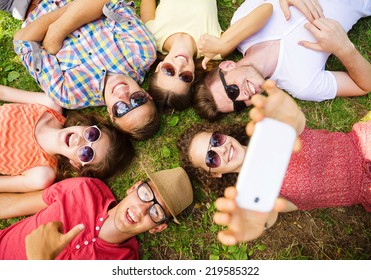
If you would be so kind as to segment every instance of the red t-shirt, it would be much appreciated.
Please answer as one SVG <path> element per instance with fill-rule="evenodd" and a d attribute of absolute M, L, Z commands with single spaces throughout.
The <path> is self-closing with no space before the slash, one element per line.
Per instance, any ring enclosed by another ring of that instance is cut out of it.
<path fill-rule="evenodd" d="M 85 225 L 85 230 L 69 243 L 63 251 L 58 255 L 57 259 L 80 259 L 87 260 L 102 259 L 104 260 L 139 259 L 139 252 L 137 238 L 132 238 L 121 244 L 112 244 L 98 238 L 101 227 L 108 215 L 108 209 L 116 205 L 116 201 L 108 187 L 101 180 L 90 178 L 72 178 L 56 183 L 43 191 L 43 199 L 49 206 L 32 216 L 22 220 L 11 226 L 5 229 L 0 231 L 0 259 L 27 259 L 25 249 L 25 237 L 40 225 L 53 221 L 62 221 L 66 232 L 76 225 L 82 223 Z"/>

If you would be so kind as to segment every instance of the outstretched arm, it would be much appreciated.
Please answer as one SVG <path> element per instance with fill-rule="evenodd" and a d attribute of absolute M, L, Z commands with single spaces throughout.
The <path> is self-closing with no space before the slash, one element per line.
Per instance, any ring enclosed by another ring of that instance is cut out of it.
<path fill-rule="evenodd" d="M 29 260 L 51 260 L 55 259 L 66 246 L 70 242 L 85 228 L 83 224 L 77 225 L 65 234 L 62 233 L 64 227 L 62 222 L 57 221 L 56 221 L 41 225 L 27 236 L 25 240 L 26 246 L 26 255 Z"/>
<path fill-rule="evenodd" d="M 206 63 L 220 53 L 222 57 L 224 57 L 231 53 L 241 42 L 258 31 L 265 26 L 266 23 L 271 16 L 273 11 L 273 7 L 270 3 L 266 3 L 259 6 L 247 15 L 236 22 L 225 31 L 220 38 L 208 34 L 204 34 L 200 37 L 197 45 L 200 51 L 205 57 L 202 63 L 203 68 L 206 69 Z"/>
<path fill-rule="evenodd" d="M 140 6 L 140 14 L 141 20 L 145 23 L 155 18 L 156 8 L 156 0 L 142 0 Z"/>
<path fill-rule="evenodd" d="M 22 216 L 34 214 L 43 209 L 47 207 L 47 204 L 43 201 L 42 196 L 42 191 L 34 191 L 36 192 L 20 193 L 0 193 L 0 220 L 5 219 Z"/>
<path fill-rule="evenodd" d="M 34 104 L 36 103 L 44 105 L 50 108 L 59 113 L 62 113 L 62 108 L 58 105 L 50 98 L 45 94 L 44 93 L 27 91 L 0 85 L 0 100 L 8 102 L 21 103 Z"/>
<path fill-rule="evenodd" d="M 362 56 L 349 39 L 345 31 L 337 21 L 325 18 L 315 19 L 314 24 L 308 23 L 304 26 L 311 31 L 318 41 L 314 43 L 312 42 L 302 41 L 298 43 L 304 47 L 319 51 L 329 52 L 337 56 L 346 68 L 347 72 L 332 72 L 336 79 L 338 87 L 337 96 L 356 96 L 364 94 L 371 91 L 371 64 Z"/>

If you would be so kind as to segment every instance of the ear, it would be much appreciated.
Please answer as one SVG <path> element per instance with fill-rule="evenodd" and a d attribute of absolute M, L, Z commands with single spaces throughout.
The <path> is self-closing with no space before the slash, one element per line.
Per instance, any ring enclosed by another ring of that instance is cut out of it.
<path fill-rule="evenodd" d="M 76 162 L 70 159 L 70 161 L 69 161 L 71 165 L 77 169 L 80 169 L 82 166 L 80 162 Z"/>
<path fill-rule="evenodd" d="M 220 173 L 212 172 L 211 175 L 212 177 L 217 178 L 221 178 L 222 177 L 222 173 Z"/>
<path fill-rule="evenodd" d="M 150 232 L 148 233 L 152 234 L 163 231 L 164 230 L 168 227 L 168 224 L 165 223 L 163 224 L 158 225 L 148 231 Z"/>
<path fill-rule="evenodd" d="M 136 190 L 137 187 L 141 184 L 142 184 L 142 181 L 139 181 L 136 183 L 131 187 L 127 190 L 127 195 L 128 195 L 135 190 Z"/>
<path fill-rule="evenodd" d="M 225 61 L 223 61 L 219 64 L 219 68 L 225 71 L 227 71 L 236 67 L 236 62 L 229 60 Z"/>
<path fill-rule="evenodd" d="M 155 72 L 154 70 L 155 73 L 160 71 L 160 69 L 163 63 L 163 61 L 161 61 L 161 63 L 160 61 L 156 67 Z"/>

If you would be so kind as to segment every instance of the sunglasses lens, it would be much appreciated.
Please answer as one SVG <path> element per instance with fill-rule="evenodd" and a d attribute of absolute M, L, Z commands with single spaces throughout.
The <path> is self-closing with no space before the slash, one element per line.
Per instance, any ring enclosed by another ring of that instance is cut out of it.
<path fill-rule="evenodd" d="M 83 136 L 87 141 L 92 143 L 95 142 L 100 139 L 101 135 L 101 134 L 100 130 L 96 127 L 95 126 L 91 126 L 91 127 L 86 128 L 84 132 Z"/>
<path fill-rule="evenodd" d="M 234 84 L 230 85 L 229 84 L 226 88 L 226 91 L 229 98 L 233 101 L 235 101 L 239 95 L 240 93 L 238 86 Z"/>
<path fill-rule="evenodd" d="M 210 145 L 213 147 L 218 147 L 224 144 L 225 143 L 227 138 L 226 135 L 222 134 L 218 132 L 214 132 L 211 137 L 210 140 Z"/>
<path fill-rule="evenodd" d="M 211 150 L 209 150 L 206 155 L 205 162 L 208 167 L 212 168 L 216 168 L 220 166 L 221 162 L 221 160 L 219 156 L 215 151 Z"/>
<path fill-rule="evenodd" d="M 175 74 L 175 70 L 173 66 L 169 63 L 164 63 L 161 67 L 161 71 L 166 75 L 170 76 L 174 76 Z"/>
<path fill-rule="evenodd" d="M 186 83 L 192 83 L 193 79 L 193 73 L 190 71 L 183 71 L 185 72 L 181 72 L 179 75 L 180 80 L 181 80 Z"/>
<path fill-rule="evenodd" d="M 234 110 L 235 112 L 239 112 L 246 108 L 247 107 L 245 103 L 246 102 L 240 101 L 234 101 Z"/>
<path fill-rule="evenodd" d="M 94 150 L 89 146 L 82 146 L 84 147 L 80 147 L 77 152 L 77 155 L 80 161 L 84 163 L 88 163 L 92 161 L 94 157 Z"/>
<path fill-rule="evenodd" d="M 131 104 L 134 108 L 140 106 L 144 104 L 148 101 L 147 95 L 143 92 L 134 92 L 130 97 Z"/>
<path fill-rule="evenodd" d="M 115 103 L 112 108 L 112 112 L 115 117 L 119 118 L 126 114 L 126 113 L 130 111 L 130 109 L 127 104 L 121 101 L 119 101 Z"/>

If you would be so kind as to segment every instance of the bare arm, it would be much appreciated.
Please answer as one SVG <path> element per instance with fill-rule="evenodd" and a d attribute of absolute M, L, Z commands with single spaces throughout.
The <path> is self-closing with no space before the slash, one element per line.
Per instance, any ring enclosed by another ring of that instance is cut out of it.
<path fill-rule="evenodd" d="M 273 11 L 273 7 L 270 3 L 266 3 L 259 6 L 247 15 L 236 22 L 225 31 L 220 38 L 207 34 L 203 34 L 199 39 L 198 43 L 198 47 L 200 51 L 205 57 L 202 63 L 204 69 L 206 69 L 206 63 L 220 53 L 222 57 L 226 57 L 229 54 L 244 40 L 258 31 L 263 28 L 271 16 Z"/>
<path fill-rule="evenodd" d="M 54 110 L 59 113 L 62 113 L 62 108 L 58 105 L 50 98 L 45 94 L 41 92 L 33 92 L 22 90 L 1 85 L 0 86 L 0 100 L 8 102 L 34 104 L 36 103 L 44 105 Z"/>
<path fill-rule="evenodd" d="M 355 96 L 364 94 L 371 91 L 371 65 L 358 51 L 349 39 L 345 31 L 337 21 L 325 18 L 315 19 L 314 24 L 307 23 L 305 28 L 309 29 L 319 42 L 312 42 L 302 41 L 298 43 L 304 47 L 319 51 L 323 51 L 332 53 L 337 56 L 346 68 L 347 72 L 332 72 L 336 79 L 338 87 L 337 96 Z"/>
<path fill-rule="evenodd" d="M 140 6 L 140 14 L 141 20 L 145 23 L 155 18 L 156 8 L 156 1 L 154 0 L 142 0 Z"/>
<path fill-rule="evenodd" d="M 43 209 L 47 207 L 47 204 L 43 201 L 42 196 L 42 191 L 34 191 L 36 192 L 20 193 L 0 193 L 0 219 L 4 219 L 34 214 Z"/>
<path fill-rule="evenodd" d="M 20 175 L 10 176 L 0 176 L 0 193 L 7 192 L 30 192 L 44 189 L 49 186 L 54 182 L 56 175 L 54 170 L 50 167 L 42 166 L 37 166 L 39 167 L 34 167 L 27 170 Z"/>
<path fill-rule="evenodd" d="M 59 18 L 48 25 L 48 29 L 43 42 L 43 46 L 52 54 L 55 54 L 61 49 L 63 42 L 67 35 L 71 33 L 80 27 L 98 18 L 103 14 L 102 10 L 105 3 L 109 2 L 109 0 L 76 0 L 66 5 L 66 9 Z"/>

